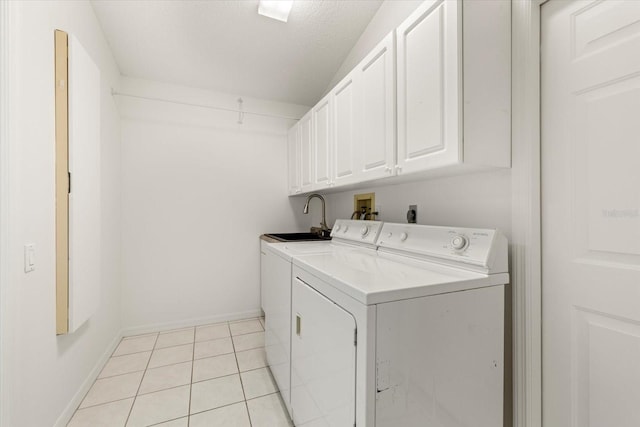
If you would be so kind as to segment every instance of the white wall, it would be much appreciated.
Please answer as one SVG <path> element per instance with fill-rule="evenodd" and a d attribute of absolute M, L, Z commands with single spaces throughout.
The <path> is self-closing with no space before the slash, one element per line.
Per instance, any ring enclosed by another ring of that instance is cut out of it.
<path fill-rule="evenodd" d="M 27 1 L 12 3 L 17 19 L 13 22 L 15 79 L 12 85 L 15 97 L 11 98 L 13 134 L 9 149 L 10 160 L 9 181 L 10 224 L 9 245 L 9 282 L 4 290 L 7 311 L 3 313 L 3 380 L 7 393 L 2 396 L 3 419 L 7 427 L 64 425 L 77 405 L 118 338 L 121 326 L 119 313 L 120 299 L 120 199 L 119 166 L 120 160 L 119 117 L 109 90 L 118 83 L 119 73 L 89 2 Z M 87 50 L 101 70 L 102 78 L 101 120 L 102 188 L 102 263 L 101 304 L 96 314 L 74 334 L 56 337 L 55 318 L 55 278 L 54 107 L 54 29 L 60 29 L 75 35 Z M 23 268 L 23 247 L 24 243 L 34 243 L 36 250 L 36 270 L 25 275 Z"/>
<path fill-rule="evenodd" d="M 372 19 L 335 74 L 325 91 L 325 95 L 360 62 L 389 32 L 393 30 L 411 14 L 425 0 L 386 0 L 382 4 Z"/>
<path fill-rule="evenodd" d="M 293 210 L 301 211 L 303 201 L 287 199 L 286 131 L 295 121 L 245 114 L 244 125 L 237 124 L 238 114 L 174 103 L 154 101 L 117 95 L 122 118 L 123 200 L 123 227 L 122 248 L 123 270 L 123 321 L 128 333 L 255 315 L 260 314 L 259 273 L 259 234 L 299 228 Z M 121 92 L 140 96 L 237 109 L 236 96 L 124 78 Z M 244 98 L 244 110 L 299 118 L 309 108 Z"/>
<path fill-rule="evenodd" d="M 444 225 L 465 227 L 498 228 L 509 237 L 511 226 L 511 192 L 510 169 L 441 178 L 391 185 L 379 185 L 326 195 L 328 220 L 331 225 L 335 219 L 350 217 L 353 210 L 353 198 L 355 194 L 374 192 L 377 208 L 380 212 L 379 220 L 391 222 L 406 222 L 406 213 L 410 204 L 418 205 L 418 216 L 417 220 L 419 224 Z M 314 222 L 317 217 L 318 208 L 314 213 Z"/>

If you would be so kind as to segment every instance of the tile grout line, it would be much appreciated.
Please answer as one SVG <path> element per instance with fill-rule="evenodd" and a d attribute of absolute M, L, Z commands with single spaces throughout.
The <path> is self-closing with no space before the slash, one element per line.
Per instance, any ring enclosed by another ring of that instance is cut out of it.
<path fill-rule="evenodd" d="M 195 360 L 196 326 L 193 329 L 193 344 L 192 348 L 191 369 L 191 374 L 189 388 L 189 398 L 188 402 L 187 421 L 187 427 L 189 427 L 190 423 L 191 413 L 191 400 L 192 396 L 193 378 Z"/>
<path fill-rule="evenodd" d="M 244 401 L 245 408 L 247 412 L 247 414 L 249 421 L 249 427 L 252 427 L 251 415 L 250 415 L 248 407 L 246 395 L 241 373 L 237 356 L 237 353 L 235 347 L 235 343 L 233 339 L 233 334 L 231 333 L 231 329 L 229 326 L 229 330 L 231 337 L 231 341 L 234 352 L 234 358 L 236 362 L 236 366 L 238 370 L 238 375 L 241 385 Z"/>
<path fill-rule="evenodd" d="M 153 355 L 153 352 L 155 349 L 156 344 L 158 340 L 159 334 L 157 334 L 148 361 L 139 384 L 130 409 L 125 422 L 125 427 L 128 423 L 134 407 L 143 381 L 150 362 Z"/>

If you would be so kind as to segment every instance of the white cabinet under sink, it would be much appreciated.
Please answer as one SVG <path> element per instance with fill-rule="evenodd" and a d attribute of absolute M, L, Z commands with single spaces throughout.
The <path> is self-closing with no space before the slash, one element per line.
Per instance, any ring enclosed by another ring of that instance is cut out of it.
<path fill-rule="evenodd" d="M 267 244 L 261 240 L 261 300 L 262 308 L 265 314 L 265 351 L 269 367 L 278 385 L 282 398 L 290 413 L 290 374 L 291 370 L 290 361 L 291 331 L 290 317 L 291 309 L 291 265 L 290 261 L 279 256 L 267 249 Z"/>

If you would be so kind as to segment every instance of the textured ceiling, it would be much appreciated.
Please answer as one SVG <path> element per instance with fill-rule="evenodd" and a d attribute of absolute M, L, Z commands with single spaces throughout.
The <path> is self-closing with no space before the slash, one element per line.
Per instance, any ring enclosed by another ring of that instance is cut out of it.
<path fill-rule="evenodd" d="M 317 102 L 333 76 L 381 4 L 382 0 L 298 0 L 294 2 L 288 24 L 258 15 L 258 0 L 160 1 L 130 1 L 92 0 L 94 9 L 123 75 L 260 98 L 309 105 Z"/>

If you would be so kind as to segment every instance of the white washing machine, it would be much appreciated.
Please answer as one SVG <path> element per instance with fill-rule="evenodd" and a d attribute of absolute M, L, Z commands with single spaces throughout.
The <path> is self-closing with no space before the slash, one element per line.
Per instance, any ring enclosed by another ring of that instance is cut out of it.
<path fill-rule="evenodd" d="M 392 427 L 497 427 L 503 425 L 504 316 L 504 285 L 508 282 L 507 239 L 496 230 L 456 228 L 384 223 L 377 241 L 378 251 L 361 249 L 293 257 L 291 371 L 291 405 L 293 422 L 298 427 L 345 426 Z"/>
<path fill-rule="evenodd" d="M 291 415 L 290 385 L 291 313 L 292 259 L 298 256 L 321 253 L 350 251 L 356 248 L 366 247 L 375 252 L 375 242 L 382 226 L 382 222 L 351 220 L 336 220 L 331 241 L 293 242 L 268 242 L 261 239 L 261 300 L 262 308 L 265 313 L 265 349 L 268 364 L 281 393 L 284 402 Z"/>

